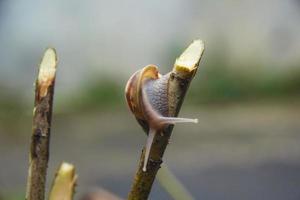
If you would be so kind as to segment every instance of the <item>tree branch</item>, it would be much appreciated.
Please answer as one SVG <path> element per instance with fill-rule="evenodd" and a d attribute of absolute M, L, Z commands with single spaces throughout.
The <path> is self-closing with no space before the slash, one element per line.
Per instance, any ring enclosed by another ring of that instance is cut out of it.
<path fill-rule="evenodd" d="M 50 134 L 52 111 L 55 78 L 56 72 L 57 58 L 55 50 L 51 48 L 47 48 L 40 64 L 38 77 L 35 84 L 35 100 L 33 112 L 33 123 L 31 141 L 31 145 L 29 163 L 29 168 L 27 184 L 26 199 L 29 200 L 44 200 L 45 192 L 45 188 L 47 168 L 49 156 L 49 150 Z"/>
<path fill-rule="evenodd" d="M 181 55 L 176 61 L 175 63 L 168 82 L 169 113 L 169 116 L 177 116 L 182 104 L 190 83 L 194 76 L 197 71 L 200 60 L 204 50 L 204 43 L 200 40 L 195 40 Z M 128 200 L 146 200 L 148 197 L 152 187 L 153 182 L 162 162 L 162 158 L 169 141 L 173 128 L 173 125 L 169 125 L 171 126 L 166 127 L 162 134 L 155 134 L 154 141 L 151 148 L 149 163 L 147 166 L 147 171 L 143 172 L 142 168 L 143 166 L 145 149 L 141 155 L 138 169 L 135 176 L 131 190 L 128 196 Z"/>

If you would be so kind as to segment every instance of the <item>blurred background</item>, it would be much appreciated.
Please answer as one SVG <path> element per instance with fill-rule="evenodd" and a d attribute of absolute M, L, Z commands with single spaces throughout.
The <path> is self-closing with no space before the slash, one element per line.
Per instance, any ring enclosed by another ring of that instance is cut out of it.
<path fill-rule="evenodd" d="M 236 199 L 251 200 L 274 199 L 296 200 L 300 198 L 300 36 L 300 0 L 255 0 L 249 1 L 227 0 L 220 1 L 198 0 L 106 1 L 102 0 L 74 1 L 32 1 L 0 0 L 0 199 L 11 200 L 24 199 L 34 94 L 33 86 L 42 54 L 46 47 L 51 46 L 57 49 L 59 62 L 57 74 L 48 177 L 48 186 L 50 185 L 56 168 L 62 160 L 75 164 L 79 175 L 76 200 L 90 188 L 102 187 L 124 198 L 128 193 L 141 150 L 147 138 L 127 108 L 124 99 L 124 87 L 130 75 L 147 64 L 157 64 L 163 74 L 172 68 L 175 60 L 193 39 L 201 39 L 205 42 L 206 48 L 198 73 L 191 85 L 179 116 L 199 118 L 199 124 L 180 124 L 175 128 L 164 159 L 174 173 L 197 199 L 214 200 Z M 156 181 L 149 199 L 172 199 Z"/>

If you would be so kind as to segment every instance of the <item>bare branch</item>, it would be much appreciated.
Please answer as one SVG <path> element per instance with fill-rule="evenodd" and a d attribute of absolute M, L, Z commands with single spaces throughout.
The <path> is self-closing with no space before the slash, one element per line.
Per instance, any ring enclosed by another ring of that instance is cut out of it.
<path fill-rule="evenodd" d="M 26 200 L 44 200 L 47 168 L 49 156 L 49 151 L 50 133 L 52 113 L 53 96 L 54 92 L 55 78 L 57 62 L 57 58 L 55 50 L 51 48 L 47 48 L 45 52 L 39 68 L 39 72 L 38 77 L 35 84 L 35 100 L 33 112 L 33 122 L 30 154 L 26 196 Z"/>

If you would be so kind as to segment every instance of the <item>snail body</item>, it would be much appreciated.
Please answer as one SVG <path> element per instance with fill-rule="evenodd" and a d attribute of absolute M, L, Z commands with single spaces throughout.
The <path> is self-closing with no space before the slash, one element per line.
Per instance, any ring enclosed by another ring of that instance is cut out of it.
<path fill-rule="evenodd" d="M 143 170 L 145 173 L 147 165 L 151 148 L 155 134 L 158 133 L 162 134 L 162 130 L 166 127 L 164 126 L 177 123 L 184 123 L 189 122 L 196 123 L 199 121 L 196 119 L 180 118 L 173 117 L 169 117 L 168 86 L 168 82 L 170 73 L 163 75 L 159 74 L 157 67 L 153 65 L 149 65 L 136 72 L 131 76 L 126 85 L 125 92 L 126 100 L 129 107 L 131 111 L 135 116 L 138 121 L 143 128 L 143 129 L 148 131 L 148 134 L 145 151 L 145 156 L 143 166 Z"/>

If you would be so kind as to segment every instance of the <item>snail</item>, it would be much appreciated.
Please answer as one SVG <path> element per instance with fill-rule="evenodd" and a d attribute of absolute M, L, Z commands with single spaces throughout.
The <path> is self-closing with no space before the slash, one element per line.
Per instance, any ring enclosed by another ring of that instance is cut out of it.
<path fill-rule="evenodd" d="M 148 131 L 148 133 L 145 150 L 145 154 L 143 166 L 143 171 L 146 172 L 147 165 L 151 148 L 155 134 L 158 133 L 162 134 L 163 129 L 168 125 L 172 124 L 181 123 L 185 123 L 189 122 L 193 123 L 197 123 L 199 121 L 196 119 L 180 118 L 174 117 L 170 117 L 168 111 L 169 111 L 168 98 L 168 84 L 170 73 L 163 75 L 159 74 L 158 67 L 154 65 L 149 65 L 138 71 L 131 76 L 126 85 L 125 91 L 125 95 L 127 103 L 129 108 L 136 118 L 137 120 L 144 130 Z"/>

